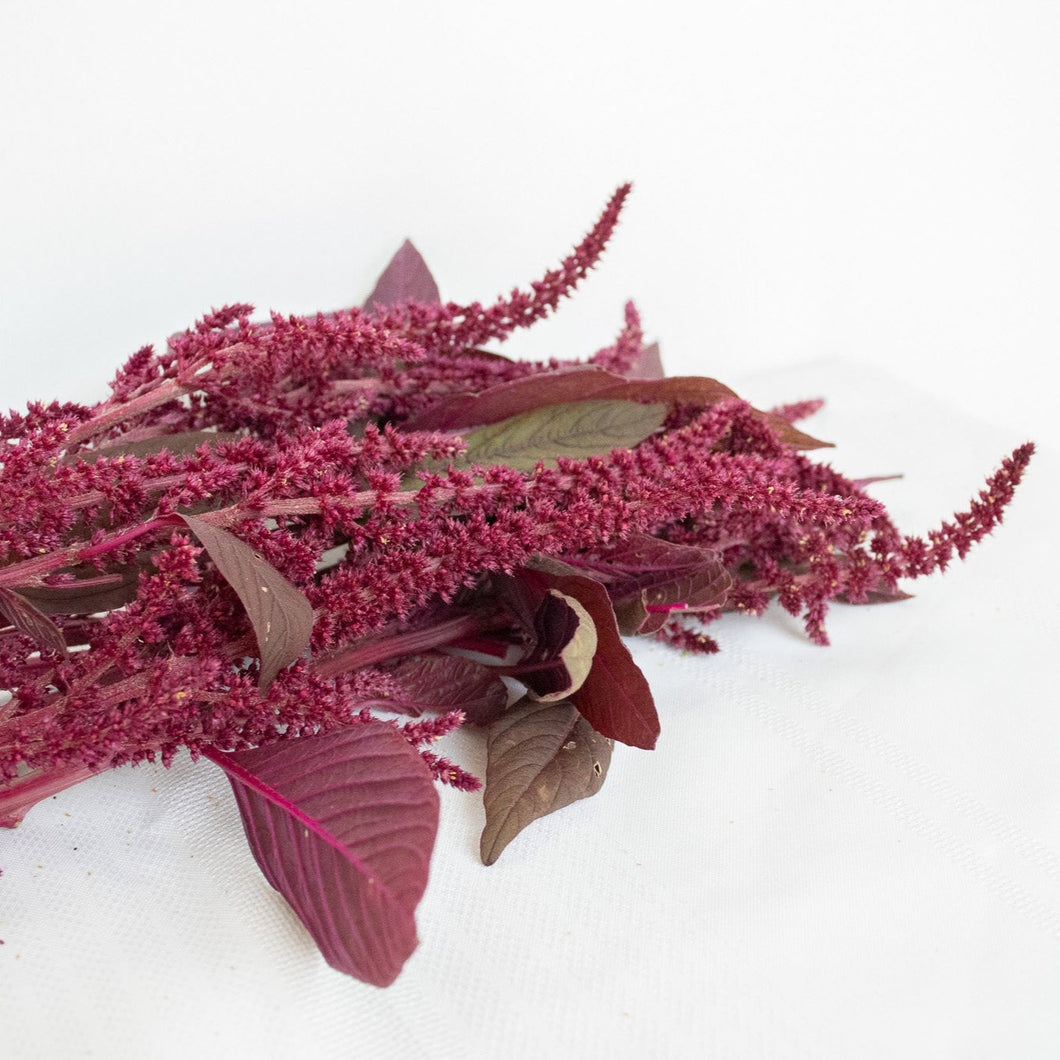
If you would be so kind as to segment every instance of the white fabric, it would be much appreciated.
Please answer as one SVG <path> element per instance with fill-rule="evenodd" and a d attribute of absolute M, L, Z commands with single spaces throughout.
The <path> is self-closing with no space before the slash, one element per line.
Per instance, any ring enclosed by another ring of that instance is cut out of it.
<path fill-rule="evenodd" d="M 536 276 L 578 237 L 619 180 L 636 182 L 623 223 L 601 266 L 566 309 L 508 348 L 537 356 L 581 356 L 610 341 L 633 294 L 672 374 L 714 374 L 760 406 L 821 394 L 829 405 L 807 428 L 842 445 L 825 457 L 853 475 L 905 473 L 873 488 L 907 531 L 924 531 L 966 504 L 1002 456 L 1028 437 L 1045 443 L 998 534 L 900 605 L 832 610 L 830 649 L 812 647 L 789 616 L 727 617 L 715 627 L 722 654 L 695 659 L 646 643 L 634 648 L 655 692 L 664 730 L 655 753 L 618 748 L 602 793 L 530 827 L 490 869 L 477 862 L 480 799 L 446 790 L 430 885 L 418 914 L 421 945 L 394 986 L 382 992 L 332 972 L 250 858 L 226 780 L 208 763 L 111 771 L 36 807 L 18 830 L 0 834 L 0 1054 L 23 1058 L 367 1058 L 717 1057 L 723 1060 L 1056 1057 L 1060 1045 L 1060 814 L 1056 575 L 1058 453 L 1054 361 L 1060 345 L 1060 141 L 1056 134 L 1060 6 L 1026 2 L 768 3 L 395 4 L 210 2 L 50 4 L 3 0 L 0 24 L 0 408 L 35 398 L 96 401 L 121 358 L 229 300 L 300 313 L 358 301 L 406 234 L 422 249 L 446 297 L 482 300 Z M 458 732 L 445 750 L 474 772 L 484 764 L 478 740 Z"/>

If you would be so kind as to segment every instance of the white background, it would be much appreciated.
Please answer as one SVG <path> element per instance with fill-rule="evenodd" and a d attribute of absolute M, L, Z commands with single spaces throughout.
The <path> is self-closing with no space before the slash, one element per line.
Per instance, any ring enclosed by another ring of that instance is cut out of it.
<path fill-rule="evenodd" d="M 507 346 L 518 355 L 585 356 L 610 340 L 632 295 L 672 374 L 713 374 L 759 404 L 822 394 L 830 406 L 809 429 L 842 442 L 830 459 L 852 474 L 907 472 L 876 491 L 910 531 L 922 532 L 965 502 L 999 458 L 1026 437 L 1044 444 L 1004 528 L 975 555 L 898 607 L 837 612 L 830 650 L 812 648 L 785 617 L 723 622 L 723 654 L 705 662 L 640 645 L 665 730 L 656 753 L 618 752 L 603 794 L 537 826 L 488 870 L 474 863 L 481 810 L 473 797 L 446 795 L 432 882 L 419 914 L 422 945 L 395 986 L 382 993 L 328 971 L 248 858 L 225 782 L 207 765 L 110 773 L 35 811 L 16 833 L 0 835 L 0 1013 L 7 1047 L 24 1056 L 260 1055 L 371 1056 L 1056 1056 L 1060 832 L 1055 705 L 1056 355 L 1060 338 L 1060 7 L 1051 3 L 472 4 L 0 2 L 0 406 L 51 397 L 95 401 L 123 357 L 227 301 L 302 313 L 357 303 L 406 234 L 422 249 L 447 298 L 484 300 L 534 278 L 579 239 L 617 183 L 631 178 L 635 190 L 606 261 L 557 317 Z M 480 766 L 475 741 L 462 736 L 452 753 Z"/>

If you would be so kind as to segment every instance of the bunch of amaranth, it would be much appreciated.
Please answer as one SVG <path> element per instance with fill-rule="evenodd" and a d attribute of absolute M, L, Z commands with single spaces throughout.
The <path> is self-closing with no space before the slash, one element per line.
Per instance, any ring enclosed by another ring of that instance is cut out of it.
<path fill-rule="evenodd" d="M 0 823 L 15 825 L 32 804 L 98 771 L 191 750 L 228 771 L 254 854 L 270 882 L 285 894 L 332 965 L 373 983 L 390 983 L 416 944 L 413 912 L 426 883 L 438 812 L 435 779 L 471 791 L 479 781 L 428 747 L 463 721 L 485 728 L 488 746 L 482 857 L 489 864 L 529 821 L 600 789 L 614 740 L 650 749 L 660 729 L 651 693 L 621 637 L 645 634 L 697 652 L 717 650 L 705 629 L 727 610 L 761 613 L 775 598 L 823 645 L 828 603 L 901 599 L 900 581 L 940 570 L 995 527 L 1033 451 L 1028 443 L 1007 457 L 966 511 L 924 538 L 903 536 L 863 487 L 807 455 L 824 445 L 793 426 L 818 406 L 808 401 L 762 413 L 712 378 L 667 378 L 631 304 L 615 342 L 584 361 L 519 362 L 482 348 L 548 315 L 599 260 L 630 188 L 623 185 L 560 268 L 491 305 L 443 303 L 421 257 L 405 243 L 361 309 L 253 322 L 248 304 L 214 310 L 159 352 L 146 346 L 129 358 L 100 405 L 36 404 L 0 419 Z"/>

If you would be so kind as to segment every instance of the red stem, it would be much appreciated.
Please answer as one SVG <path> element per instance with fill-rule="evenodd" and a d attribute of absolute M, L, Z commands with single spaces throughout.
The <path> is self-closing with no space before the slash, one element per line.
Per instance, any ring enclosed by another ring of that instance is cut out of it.
<path fill-rule="evenodd" d="M 80 763 L 73 763 L 47 769 L 40 769 L 0 785 L 0 827 L 12 828 L 18 825 L 28 810 L 37 803 L 88 778 L 98 772 Z"/>

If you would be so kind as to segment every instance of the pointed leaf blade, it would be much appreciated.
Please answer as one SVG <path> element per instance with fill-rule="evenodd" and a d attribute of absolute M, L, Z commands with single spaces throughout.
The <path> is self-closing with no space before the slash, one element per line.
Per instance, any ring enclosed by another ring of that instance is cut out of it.
<path fill-rule="evenodd" d="M 181 515 L 183 520 L 199 540 L 220 572 L 242 602 L 255 633 L 261 660 L 259 684 L 263 691 L 281 670 L 302 656 L 308 648 L 313 624 L 312 608 L 304 594 L 249 546 L 234 535 L 195 516 Z"/>
<path fill-rule="evenodd" d="M 594 731 L 569 701 L 542 703 L 526 699 L 514 705 L 490 727 L 487 748 L 486 788 L 483 795 L 487 821 L 480 840 L 480 856 L 485 865 L 493 864 L 511 840 L 531 822 L 576 801 L 594 795 L 604 783 L 610 762 L 612 742 Z"/>
<path fill-rule="evenodd" d="M 422 256 L 410 240 L 406 239 L 380 276 L 372 292 L 364 302 L 363 308 L 370 311 L 377 306 L 385 307 L 409 301 L 426 304 L 435 304 L 441 301 L 439 289 Z"/>
<path fill-rule="evenodd" d="M 373 720 L 331 733 L 229 754 L 210 750 L 204 752 L 227 772 L 240 809 L 250 848 L 269 883 L 283 895 L 315 941 L 326 961 L 342 972 L 378 986 L 391 984 L 417 945 L 414 912 L 426 886 L 431 855 L 438 824 L 439 800 L 430 772 L 420 756 L 391 725 Z"/>
<path fill-rule="evenodd" d="M 6 587 L 0 586 L 0 616 L 42 648 L 66 655 L 67 645 L 61 630 L 48 616 L 24 596 Z"/>
<path fill-rule="evenodd" d="M 447 396 L 406 422 L 406 428 L 418 430 L 443 430 L 491 424 L 540 407 L 585 400 L 601 390 L 611 388 L 622 383 L 624 378 L 597 366 L 582 365 L 545 372 L 538 372 L 529 376 L 499 383 L 476 394 L 455 394 Z"/>
<path fill-rule="evenodd" d="M 667 408 L 661 404 L 642 404 L 632 401 L 600 401 L 591 400 L 537 408 L 494 424 L 474 429 L 464 436 L 468 446 L 463 461 L 478 464 L 502 464 L 524 471 L 532 471 L 539 461 L 551 465 L 558 456 L 576 459 L 608 455 L 612 450 L 632 448 L 656 431 L 666 418 Z"/>

